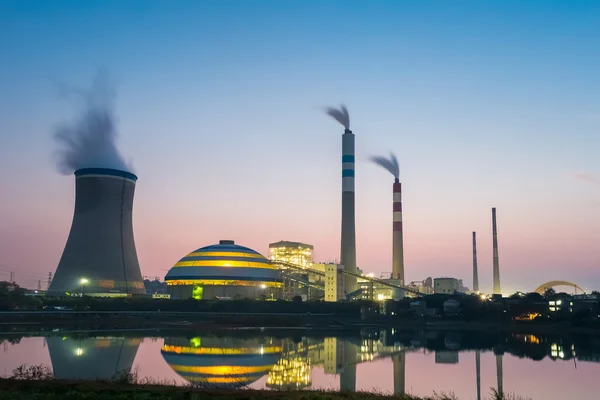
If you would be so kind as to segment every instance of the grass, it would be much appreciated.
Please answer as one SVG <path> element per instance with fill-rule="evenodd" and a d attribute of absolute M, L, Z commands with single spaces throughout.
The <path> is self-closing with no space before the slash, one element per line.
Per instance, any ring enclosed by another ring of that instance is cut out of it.
<path fill-rule="evenodd" d="M 351 400 L 382 400 L 386 399 L 405 400 L 461 400 L 452 393 L 435 393 L 431 396 L 421 397 L 410 395 L 394 395 L 375 392 L 342 392 L 315 390 L 296 390 L 290 391 L 241 389 L 241 390 L 211 388 L 205 385 L 185 386 L 177 386 L 172 382 L 158 382 L 139 378 L 136 372 L 124 372 L 107 381 L 74 381 L 56 380 L 47 366 L 21 366 L 14 370 L 12 377 L 0 380 L 0 400 L 8 399 L 13 400 L 202 400 L 206 399 L 227 400 Z M 515 395 L 499 394 L 493 390 L 487 400 L 527 400 Z"/>

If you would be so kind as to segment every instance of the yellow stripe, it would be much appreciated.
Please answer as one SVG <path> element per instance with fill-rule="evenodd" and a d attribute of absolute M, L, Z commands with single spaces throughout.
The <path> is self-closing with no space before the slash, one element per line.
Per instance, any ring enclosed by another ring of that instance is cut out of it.
<path fill-rule="evenodd" d="M 230 375 L 243 375 L 270 371 L 273 366 L 195 366 L 173 365 L 169 365 L 172 369 L 178 372 L 193 373 L 208 375 L 219 375 L 223 376 Z"/>
<path fill-rule="evenodd" d="M 281 347 L 274 346 L 268 347 L 264 347 L 262 353 L 260 348 L 208 348 L 210 347 L 203 348 L 181 347 L 183 346 L 163 345 L 162 351 L 171 353 L 182 354 L 214 355 L 232 355 L 255 354 L 260 354 L 281 353 Z"/>
<path fill-rule="evenodd" d="M 199 279 L 192 280 L 166 280 L 167 285 L 174 286 L 202 285 L 205 286 L 241 286 L 256 287 L 261 285 L 265 285 L 265 287 L 272 287 L 279 288 L 282 286 L 282 282 L 274 282 L 252 281 L 239 280 L 235 279 L 221 280 Z"/>
<path fill-rule="evenodd" d="M 214 257 L 238 257 L 255 258 L 264 259 L 266 258 L 259 254 L 250 253 L 234 252 L 192 252 L 185 257 L 199 256 Z"/>
<path fill-rule="evenodd" d="M 251 382 L 257 378 L 253 377 L 244 376 L 234 377 L 203 377 L 185 376 L 184 379 L 195 382 L 200 382 L 209 384 L 226 383 L 234 383 L 232 384 Z"/>
<path fill-rule="evenodd" d="M 277 269 L 269 263 L 262 263 L 243 261 L 217 260 L 197 260 L 195 261 L 180 261 L 175 264 L 174 267 L 239 267 L 254 268 Z"/>

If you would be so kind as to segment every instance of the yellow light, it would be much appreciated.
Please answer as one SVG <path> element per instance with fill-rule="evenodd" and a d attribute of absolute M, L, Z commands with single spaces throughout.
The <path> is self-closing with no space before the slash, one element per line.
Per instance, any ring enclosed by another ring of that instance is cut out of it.
<path fill-rule="evenodd" d="M 82 348 L 77 348 L 75 352 L 76 357 L 77 356 L 79 356 L 83 355 L 84 352 Z"/>
<path fill-rule="evenodd" d="M 87 278 L 81 278 L 80 280 L 80 284 L 84 285 L 88 283 L 89 282 Z"/>
<path fill-rule="evenodd" d="M 383 301 L 385 298 L 385 296 L 381 293 L 380 292 L 377 296 L 377 298 L 379 301 Z"/>
<path fill-rule="evenodd" d="M 480 297 L 482 300 L 486 300 L 486 298 L 487 298 L 485 294 L 481 294 Z"/>

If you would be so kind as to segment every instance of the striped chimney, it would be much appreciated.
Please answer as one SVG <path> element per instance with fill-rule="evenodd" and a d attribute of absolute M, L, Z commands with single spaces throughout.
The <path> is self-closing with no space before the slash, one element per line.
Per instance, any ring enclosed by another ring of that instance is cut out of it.
<path fill-rule="evenodd" d="M 472 232 L 472 236 L 473 256 L 473 291 L 477 293 L 479 293 L 478 269 L 477 262 L 477 253 L 476 236 L 476 232 Z"/>
<path fill-rule="evenodd" d="M 501 294 L 500 276 L 499 269 L 498 243 L 497 238 L 496 208 L 492 208 L 493 242 L 493 294 Z"/>
<path fill-rule="evenodd" d="M 333 108 L 327 108 L 326 113 L 344 126 L 345 130 L 342 136 L 342 211 L 340 261 L 343 266 L 345 271 L 356 274 L 357 270 L 356 261 L 355 213 L 355 138 L 353 133 L 350 129 L 349 115 L 346 107 L 342 105 L 339 109 Z M 346 293 L 351 293 L 357 290 L 357 280 L 355 276 L 345 275 L 345 282 Z"/>
<path fill-rule="evenodd" d="M 393 250 L 392 273 L 392 279 L 396 279 L 400 281 L 400 284 L 404 285 L 404 267 L 403 244 L 402 200 L 401 184 L 396 177 L 393 186 Z"/>

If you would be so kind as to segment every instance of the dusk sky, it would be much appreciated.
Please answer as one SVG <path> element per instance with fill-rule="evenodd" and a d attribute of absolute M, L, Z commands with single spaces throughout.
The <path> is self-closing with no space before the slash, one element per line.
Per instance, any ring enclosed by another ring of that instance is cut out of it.
<path fill-rule="evenodd" d="M 74 117 L 73 107 L 58 94 L 56 82 L 89 88 L 98 68 L 106 68 L 118 83 L 115 111 L 118 118 L 119 149 L 139 177 L 134 208 L 135 237 L 142 275 L 163 278 L 170 266 L 194 249 L 228 238 L 268 255 L 268 243 L 286 239 L 314 244 L 316 261 L 339 259 L 341 200 L 341 136 L 344 128 L 325 115 L 321 108 L 346 103 L 356 138 L 356 199 L 358 267 L 377 274 L 391 271 L 392 175 L 368 161 L 368 157 L 393 151 L 398 155 L 403 186 L 406 281 L 443 276 L 459 277 L 471 288 L 471 232 L 477 230 L 481 289 L 492 291 L 491 208 L 497 206 L 502 292 L 531 291 L 543 282 L 556 279 L 571 280 L 589 290 L 600 289 L 600 3 L 596 1 L 216 1 L 0 1 L 0 280 L 7 280 L 9 271 L 16 271 L 16 282 L 33 288 L 56 269 L 68 235 L 73 213 L 75 178 L 58 174 L 52 130 Z"/>

